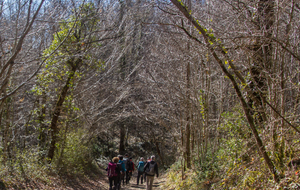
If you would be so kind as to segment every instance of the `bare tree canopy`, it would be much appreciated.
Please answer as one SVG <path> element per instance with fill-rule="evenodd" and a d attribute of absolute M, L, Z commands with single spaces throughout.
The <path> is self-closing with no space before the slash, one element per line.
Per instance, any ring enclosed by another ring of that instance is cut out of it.
<path fill-rule="evenodd" d="M 300 78 L 299 71 L 300 55 L 299 24 L 300 2 L 296 0 L 208 0 L 134 1 L 130 0 L 106 1 L 16 0 L 0 1 L 0 176 L 7 176 L 0 179 L 0 188 L 23 187 L 6 174 L 10 173 L 27 184 L 29 180 L 25 173 L 29 172 L 33 182 L 37 181 L 39 175 L 48 176 L 42 179 L 48 181 L 52 174 L 60 176 L 67 175 L 88 174 L 105 167 L 113 157 L 127 153 L 137 161 L 142 157 L 155 155 L 160 169 L 168 174 L 161 189 L 300 189 L 299 173 L 300 153 L 300 106 Z"/>

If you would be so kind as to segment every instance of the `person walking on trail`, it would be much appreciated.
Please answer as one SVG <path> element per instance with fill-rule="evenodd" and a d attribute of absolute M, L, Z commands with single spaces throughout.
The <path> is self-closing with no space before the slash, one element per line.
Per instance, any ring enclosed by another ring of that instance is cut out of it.
<path fill-rule="evenodd" d="M 119 172 L 117 168 L 117 164 L 119 160 L 119 158 L 118 157 L 114 157 L 110 163 L 109 163 L 107 168 L 106 171 L 107 169 L 107 173 L 109 180 L 109 190 L 117 189 L 118 177 L 118 172 Z"/>
<path fill-rule="evenodd" d="M 128 183 L 129 173 L 128 172 L 127 165 L 127 161 L 129 161 L 128 155 L 126 152 L 124 159 L 123 157 L 123 162 L 125 165 L 125 179 L 127 185 Z"/>
<path fill-rule="evenodd" d="M 143 179 L 144 169 L 145 161 L 144 163 L 144 159 L 145 158 L 141 157 L 137 167 L 138 172 L 137 181 L 137 185 L 139 185 L 139 180 L 141 176 L 141 184 L 143 184 Z"/>
<path fill-rule="evenodd" d="M 117 163 L 116 171 L 118 176 L 117 177 L 117 183 L 116 190 L 120 190 L 121 186 L 122 172 L 123 174 L 122 167 L 122 160 L 120 163 L 120 157 L 118 156 L 119 161 Z M 123 157 L 122 158 L 123 160 Z"/>
<path fill-rule="evenodd" d="M 157 177 L 159 176 L 158 171 L 158 166 L 156 162 L 155 161 L 155 156 L 151 156 L 151 161 L 147 163 L 146 164 L 144 168 L 144 171 L 147 177 L 146 182 L 146 189 L 148 190 L 152 190 L 152 189 L 155 173 Z"/>
<path fill-rule="evenodd" d="M 126 174 L 129 174 L 126 176 L 128 176 L 126 180 L 127 180 L 126 183 L 127 184 L 128 184 L 132 176 L 132 172 L 133 173 L 135 168 L 134 167 L 134 163 L 132 162 L 132 158 L 131 158 L 128 160 L 127 161 L 126 173 L 127 172 Z"/>
<path fill-rule="evenodd" d="M 150 162 L 151 162 L 151 157 L 148 157 L 147 159 L 147 163 Z"/>
<path fill-rule="evenodd" d="M 126 169 L 125 164 L 123 160 L 123 156 L 121 155 L 117 156 L 119 157 L 119 162 L 121 165 L 121 174 L 119 183 L 121 187 L 121 183 L 123 180 L 123 185 L 125 185 L 125 180 L 124 182 Z"/>
<path fill-rule="evenodd" d="M 146 163 L 150 162 L 151 161 L 151 157 L 148 157 Z M 144 171 L 144 180 L 146 183 L 146 173 Z"/>

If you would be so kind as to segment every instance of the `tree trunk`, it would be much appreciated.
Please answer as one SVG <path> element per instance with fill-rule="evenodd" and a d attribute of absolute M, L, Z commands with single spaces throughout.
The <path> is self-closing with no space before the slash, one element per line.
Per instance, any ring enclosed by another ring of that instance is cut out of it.
<path fill-rule="evenodd" d="M 10 146 L 9 142 L 11 137 L 11 132 L 9 120 L 10 118 L 10 105 L 8 101 L 11 99 L 9 98 L 7 99 L 6 100 L 6 111 L 4 112 L 5 114 L 5 127 L 3 135 L 4 139 L 3 137 L 3 163 L 7 163 L 6 162 L 9 156 L 9 150 L 10 152 L 9 146 Z"/>
<path fill-rule="evenodd" d="M 62 164 L 62 162 L 64 154 L 64 150 L 66 146 L 67 140 L 68 127 L 69 127 L 68 121 L 66 122 L 66 126 L 65 128 L 63 140 L 62 145 L 60 149 L 60 155 L 58 159 L 57 166 L 57 168 L 62 168 L 60 167 Z"/>
<path fill-rule="evenodd" d="M 44 122 L 46 111 L 46 105 L 45 107 L 46 101 L 46 96 L 45 92 L 43 92 L 42 97 L 42 101 L 40 107 L 41 110 L 39 114 L 38 121 L 40 125 L 40 133 L 38 139 L 39 137 L 39 147 L 40 151 L 44 151 L 46 146 L 47 128 L 47 127 Z M 44 157 L 45 156 L 43 152 L 42 155 L 43 153 L 42 157 Z"/>
<path fill-rule="evenodd" d="M 51 136 L 51 140 L 50 147 L 48 153 L 49 164 L 52 160 L 54 156 L 54 154 L 56 147 L 57 136 L 58 132 L 58 128 L 57 123 L 61 112 L 62 106 L 66 96 L 71 84 L 71 80 L 73 79 L 75 72 L 78 69 L 76 68 L 78 67 L 74 66 L 71 71 L 67 79 L 65 86 L 63 87 L 59 96 L 59 98 L 55 106 L 52 119 L 50 124 Z"/>
<path fill-rule="evenodd" d="M 164 160 L 161 154 L 160 147 L 159 149 L 159 144 L 156 140 L 155 138 L 155 143 L 157 152 L 159 157 L 160 157 L 162 163 L 163 169 L 165 165 L 164 163 Z"/>
<path fill-rule="evenodd" d="M 119 152 L 120 154 L 124 154 L 125 152 L 125 131 L 126 133 L 125 129 L 125 126 L 121 124 L 119 125 L 120 127 L 120 137 Z"/>
<path fill-rule="evenodd" d="M 187 68 L 187 95 L 186 97 L 187 101 L 186 112 L 186 122 L 187 122 L 185 130 L 185 134 L 186 138 L 185 137 L 186 142 L 185 147 L 186 165 L 189 170 L 191 167 L 191 152 L 190 145 L 191 147 L 190 138 L 191 137 L 190 130 L 190 96 L 190 73 L 191 75 L 190 68 L 190 64 L 188 61 Z"/>

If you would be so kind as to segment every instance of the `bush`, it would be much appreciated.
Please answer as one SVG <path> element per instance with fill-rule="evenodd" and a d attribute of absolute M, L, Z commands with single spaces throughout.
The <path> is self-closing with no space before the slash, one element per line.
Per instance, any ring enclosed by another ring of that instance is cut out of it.
<path fill-rule="evenodd" d="M 85 174 L 83 173 L 91 168 L 89 167 L 93 167 L 93 159 L 91 155 L 91 152 L 92 148 L 90 143 L 89 142 L 85 142 L 83 141 L 85 133 L 87 135 L 87 131 L 83 129 L 76 129 L 78 130 L 71 131 L 66 134 L 65 137 L 64 141 L 60 141 L 57 145 L 56 155 L 54 161 L 55 159 L 54 163 L 56 163 L 57 169 L 60 173 L 75 174 Z M 61 137 L 64 132 L 62 130 Z"/>
<path fill-rule="evenodd" d="M 6 187 L 8 188 L 12 186 L 16 187 L 20 187 L 20 190 L 27 182 L 34 181 L 38 181 L 43 183 L 47 183 L 51 180 L 48 177 L 48 171 L 53 169 L 48 166 L 47 166 L 40 162 L 39 152 L 33 149 L 30 151 L 25 151 L 16 153 L 16 156 L 12 159 L 7 161 L 3 164 L 0 165 L 0 177 L 1 175 L 0 182 L 0 186 Z"/>

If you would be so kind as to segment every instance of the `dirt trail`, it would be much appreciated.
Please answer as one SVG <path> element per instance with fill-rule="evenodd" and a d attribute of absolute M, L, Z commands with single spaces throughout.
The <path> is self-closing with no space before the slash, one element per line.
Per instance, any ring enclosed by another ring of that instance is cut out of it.
<path fill-rule="evenodd" d="M 136 179 L 134 176 L 131 182 L 130 180 L 130 184 L 125 186 L 122 186 L 121 190 L 131 190 L 146 189 L 146 183 L 141 184 L 137 185 L 136 183 Z M 161 184 L 162 185 L 165 181 L 163 179 L 155 178 L 154 181 L 153 186 L 153 190 L 162 190 Z"/>
<path fill-rule="evenodd" d="M 78 189 L 91 189 L 108 190 L 109 188 L 109 183 L 108 179 L 106 175 L 106 172 L 103 168 L 103 174 L 97 177 L 93 180 L 88 180 L 84 179 L 83 178 L 81 182 L 76 183 L 69 181 L 68 182 L 68 186 L 70 187 L 71 185 L 71 188 L 66 188 L 67 189 L 73 190 Z M 121 185 L 121 190 L 137 190 L 146 189 L 146 183 L 141 184 L 137 185 L 137 172 L 135 171 L 128 185 Z M 166 180 L 166 176 L 162 173 L 161 173 L 158 178 L 155 175 L 153 186 L 153 190 L 166 190 L 162 188 L 162 187 Z M 78 185 L 80 184 L 81 186 Z"/>
<path fill-rule="evenodd" d="M 0 190 L 5 190 L 24 189 L 29 190 L 33 189 L 50 190 L 89 190 L 93 189 L 102 190 L 109 190 L 109 184 L 107 176 L 105 174 L 105 169 L 102 174 L 89 176 L 74 177 L 72 176 L 54 176 L 52 177 L 48 176 L 49 180 L 50 181 L 32 180 L 28 179 L 27 181 L 20 180 L 10 184 L 6 185 L 0 180 Z M 137 173 L 134 174 L 129 184 L 124 186 L 122 184 L 121 190 L 137 190 L 146 189 L 146 184 L 144 183 L 136 186 L 137 178 Z M 166 180 L 162 174 L 157 178 L 155 177 L 153 186 L 153 190 L 163 190 L 162 186 Z"/>
<path fill-rule="evenodd" d="M 137 185 L 137 174 L 135 173 L 130 181 L 131 182 L 127 185 L 123 185 L 121 186 L 121 190 L 137 190 L 146 189 L 146 184 L 145 182 L 142 184 Z M 162 186 L 165 182 L 165 179 L 162 175 L 158 178 L 155 177 L 154 180 L 153 186 L 153 190 L 162 190 Z"/>

